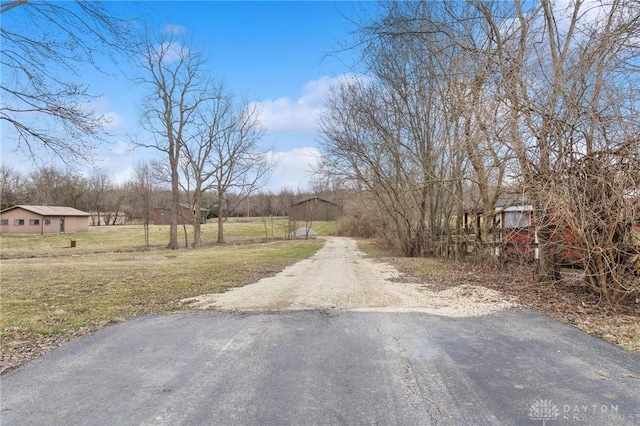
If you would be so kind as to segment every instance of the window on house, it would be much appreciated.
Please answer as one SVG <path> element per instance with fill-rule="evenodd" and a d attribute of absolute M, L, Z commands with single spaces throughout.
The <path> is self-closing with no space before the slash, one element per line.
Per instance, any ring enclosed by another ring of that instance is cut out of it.
<path fill-rule="evenodd" d="M 24 219 L 14 219 L 14 226 L 24 226 L 25 222 Z"/>
<path fill-rule="evenodd" d="M 8 226 L 9 224 L 9 220 L 7 219 L 1 219 L 0 224 L 2 226 Z"/>
<path fill-rule="evenodd" d="M 44 221 L 44 225 L 49 225 L 51 224 L 51 220 L 49 218 L 45 218 Z"/>
<path fill-rule="evenodd" d="M 40 224 L 40 220 L 38 219 L 29 219 L 29 225 L 31 226 L 35 226 Z"/>
<path fill-rule="evenodd" d="M 521 228 L 530 226 L 530 212 L 521 212 L 515 211 L 513 212 L 505 212 L 505 228 Z"/>

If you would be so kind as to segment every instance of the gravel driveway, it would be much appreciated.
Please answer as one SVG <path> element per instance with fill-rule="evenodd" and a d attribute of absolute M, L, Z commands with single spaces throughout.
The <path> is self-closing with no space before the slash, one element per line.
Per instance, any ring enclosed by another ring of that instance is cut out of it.
<path fill-rule="evenodd" d="M 501 293 L 480 286 L 464 285 L 438 291 L 431 289 L 428 285 L 403 282 L 397 270 L 390 265 L 369 260 L 357 247 L 356 241 L 349 238 L 327 237 L 325 245 L 311 258 L 297 263 L 273 277 L 263 279 L 254 284 L 234 289 L 222 294 L 211 294 L 183 300 L 193 308 L 233 311 L 266 311 L 320 309 L 342 309 L 362 311 L 421 312 L 452 317 L 465 317 L 482 315 L 514 306 L 513 302 Z"/>

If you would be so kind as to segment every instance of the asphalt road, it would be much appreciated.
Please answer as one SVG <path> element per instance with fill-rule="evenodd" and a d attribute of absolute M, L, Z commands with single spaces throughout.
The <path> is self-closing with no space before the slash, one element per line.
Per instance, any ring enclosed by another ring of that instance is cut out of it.
<path fill-rule="evenodd" d="M 101 330 L 93 335 L 66 345 L 2 377 L 1 425 L 45 424 L 124 425 L 264 424 L 269 425 L 343 424 L 416 425 L 640 425 L 640 357 L 530 310 L 512 309 L 480 317 L 454 318 L 421 313 L 363 312 L 330 309 L 271 313 L 216 312 L 145 317 Z"/>

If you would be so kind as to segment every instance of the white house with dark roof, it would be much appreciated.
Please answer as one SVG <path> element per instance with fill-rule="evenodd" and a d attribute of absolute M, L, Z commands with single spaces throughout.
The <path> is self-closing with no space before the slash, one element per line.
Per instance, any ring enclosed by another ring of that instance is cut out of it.
<path fill-rule="evenodd" d="M 5 234 L 38 234 L 42 235 L 47 234 L 66 233 L 87 232 L 89 228 L 89 222 L 90 214 L 74 208 L 58 206 L 17 205 L 0 211 L 0 233 Z"/>

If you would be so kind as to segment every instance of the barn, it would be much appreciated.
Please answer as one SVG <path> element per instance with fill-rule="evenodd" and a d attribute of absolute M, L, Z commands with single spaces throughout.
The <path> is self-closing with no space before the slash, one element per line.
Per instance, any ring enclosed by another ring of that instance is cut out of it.
<path fill-rule="evenodd" d="M 71 207 L 55 206 L 17 205 L 0 211 L 0 233 L 5 234 L 40 234 L 38 235 L 64 233 L 88 232 L 89 228 L 89 220 L 90 214 Z"/>
<path fill-rule="evenodd" d="M 289 218 L 293 221 L 334 221 L 338 219 L 342 213 L 341 206 L 335 203 L 323 199 L 316 196 L 291 205 L 289 209 Z"/>

